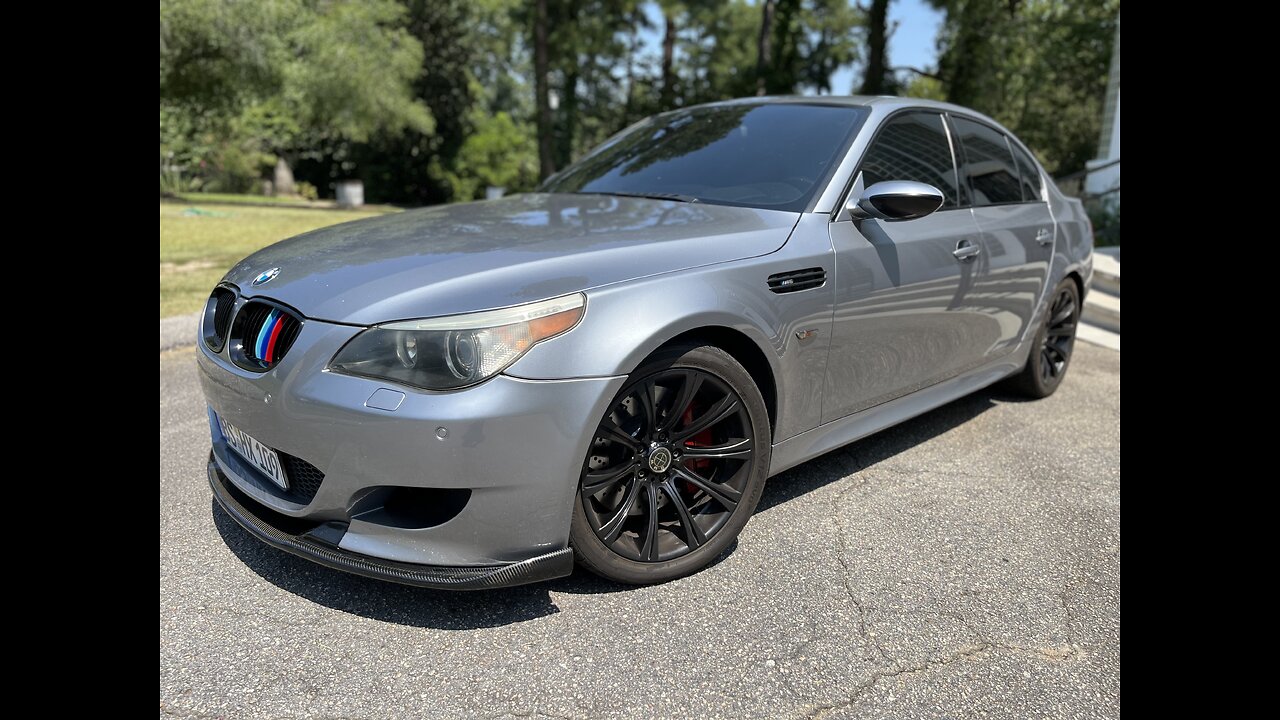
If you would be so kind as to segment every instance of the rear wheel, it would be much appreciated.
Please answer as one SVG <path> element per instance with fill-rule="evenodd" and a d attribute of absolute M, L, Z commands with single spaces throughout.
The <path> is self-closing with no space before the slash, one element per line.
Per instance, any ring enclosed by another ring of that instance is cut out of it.
<path fill-rule="evenodd" d="M 1044 317 L 1036 336 L 1032 351 L 1023 370 L 1010 381 L 1014 389 L 1032 398 L 1042 398 L 1051 395 L 1061 383 L 1069 366 L 1081 310 L 1079 291 L 1073 279 L 1067 277 L 1055 289 Z"/>
<path fill-rule="evenodd" d="M 754 510 L 764 486 L 771 450 L 767 412 L 761 394 L 745 369 L 724 351 L 713 346 L 687 346 L 662 352 L 634 372 L 598 425 L 584 463 L 571 528 L 571 542 L 581 565 L 614 581 L 636 584 L 664 582 L 693 572 L 709 564 L 731 544 Z"/>

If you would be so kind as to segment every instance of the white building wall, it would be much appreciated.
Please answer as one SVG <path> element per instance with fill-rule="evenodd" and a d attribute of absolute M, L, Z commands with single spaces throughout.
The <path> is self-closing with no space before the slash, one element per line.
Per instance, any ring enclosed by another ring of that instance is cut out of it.
<path fill-rule="evenodd" d="M 1086 179 L 1085 190 L 1088 195 L 1099 195 L 1120 188 L 1120 166 L 1118 162 L 1107 167 L 1111 163 L 1120 160 L 1120 24 L 1118 18 L 1108 83 L 1108 94 L 1105 104 L 1102 130 L 1099 145 L 1099 157 L 1087 163 L 1087 169 L 1102 168 L 1094 172 L 1090 172 Z M 1118 190 L 1105 196 L 1105 202 L 1119 204 L 1120 194 Z"/>

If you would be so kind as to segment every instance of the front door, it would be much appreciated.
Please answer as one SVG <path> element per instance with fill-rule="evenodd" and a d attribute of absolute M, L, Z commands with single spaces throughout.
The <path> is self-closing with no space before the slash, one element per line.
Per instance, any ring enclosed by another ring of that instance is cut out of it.
<path fill-rule="evenodd" d="M 992 319 L 975 310 L 968 298 L 984 269 L 982 253 L 972 254 L 981 241 L 980 231 L 959 182 L 950 141 L 942 116 L 935 112 L 913 111 L 892 117 L 880 129 L 861 162 L 853 193 L 882 180 L 908 180 L 926 183 L 940 189 L 946 198 L 940 210 L 923 218 L 898 223 L 872 219 L 853 221 L 845 212 L 829 226 L 836 255 L 836 302 L 823 407 L 823 422 L 831 421 L 938 382 L 981 363 L 984 352 L 998 336 Z"/>

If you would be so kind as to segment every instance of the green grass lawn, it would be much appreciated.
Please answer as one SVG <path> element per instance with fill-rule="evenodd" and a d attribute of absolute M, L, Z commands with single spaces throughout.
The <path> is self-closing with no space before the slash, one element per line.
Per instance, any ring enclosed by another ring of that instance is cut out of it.
<path fill-rule="evenodd" d="M 182 202 L 198 203 L 242 203 L 272 206 L 295 206 L 306 207 L 310 206 L 312 202 L 296 197 L 281 197 L 245 194 L 221 193 L 189 193 L 177 195 L 177 199 Z"/>
<path fill-rule="evenodd" d="M 162 202 L 160 206 L 160 318 L 199 310 L 215 284 L 233 264 L 252 252 L 280 240 L 317 228 L 381 214 L 383 210 L 337 211 L 277 207 L 207 206 Z"/>

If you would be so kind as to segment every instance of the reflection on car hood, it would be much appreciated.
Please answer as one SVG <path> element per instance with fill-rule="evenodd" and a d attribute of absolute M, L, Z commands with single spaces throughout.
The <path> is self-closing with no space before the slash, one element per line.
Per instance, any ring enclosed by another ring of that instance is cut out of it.
<path fill-rule="evenodd" d="M 366 325 L 408 318 L 437 316 L 509 306 L 645 276 L 771 253 L 783 245 L 799 217 L 797 213 L 613 196 L 528 193 L 491 201 L 433 207 L 331 226 L 271 245 L 235 265 L 225 278 L 248 296 L 271 297 L 294 307 L 313 319 Z M 257 275 L 278 266 L 278 276 L 256 288 L 251 283 Z"/>

